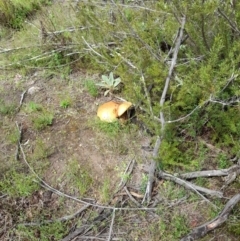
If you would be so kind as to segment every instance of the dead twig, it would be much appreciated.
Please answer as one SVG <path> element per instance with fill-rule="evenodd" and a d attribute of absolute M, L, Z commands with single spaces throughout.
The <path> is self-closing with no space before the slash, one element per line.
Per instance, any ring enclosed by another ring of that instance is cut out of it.
<path fill-rule="evenodd" d="M 179 30 L 178 35 L 175 46 L 173 56 L 169 70 L 168 75 L 166 79 L 165 84 L 162 95 L 160 99 L 160 108 L 162 108 L 165 102 L 166 95 L 168 90 L 171 78 L 173 74 L 173 71 L 175 67 L 177 61 L 178 53 L 181 43 L 183 36 L 184 28 L 186 20 L 186 16 L 183 16 L 181 26 Z M 152 194 L 152 189 L 154 181 L 156 166 L 156 160 L 161 143 L 163 137 L 162 135 L 158 136 L 158 137 L 154 147 L 152 158 L 149 170 L 148 181 L 146 189 L 144 198 L 142 202 L 145 202 L 146 198 L 148 203 L 150 202 Z M 161 129 L 163 134 L 165 124 L 165 120 L 164 115 L 162 109 L 160 112 Z"/>
<path fill-rule="evenodd" d="M 4 194 L 0 196 L 0 198 L 3 198 L 7 196 L 7 194 Z"/>
<path fill-rule="evenodd" d="M 115 209 L 113 209 L 112 216 L 111 225 L 110 226 L 109 235 L 107 241 L 111 241 L 111 239 L 113 227 L 115 216 Z"/>
<path fill-rule="evenodd" d="M 132 173 L 135 163 L 135 159 L 131 159 L 131 160 L 125 170 L 123 174 L 123 176 L 121 179 L 121 181 L 118 186 L 119 187 L 117 191 L 116 191 L 114 195 L 125 186 L 128 180 L 127 178 L 123 178 L 126 177 L 127 176 L 125 175 L 130 176 L 131 172 Z"/>
<path fill-rule="evenodd" d="M 21 95 L 21 96 L 20 100 L 19 105 L 16 110 L 16 112 L 20 112 L 19 111 L 21 108 L 25 97 L 27 92 L 27 90 L 25 90 Z"/>
<path fill-rule="evenodd" d="M 221 225 L 225 222 L 226 222 L 230 213 L 236 205 L 240 200 L 240 194 L 237 194 L 231 198 L 227 203 L 222 211 L 217 217 L 210 221 L 202 225 L 195 228 L 186 236 L 181 239 L 181 241 L 192 241 L 200 238 L 204 236 L 209 232 L 213 230 Z"/>
<path fill-rule="evenodd" d="M 226 20 L 229 24 L 232 29 L 239 34 L 240 34 L 240 32 L 237 26 L 237 24 L 230 20 L 228 16 L 219 8 L 218 7 L 218 11 L 223 18 L 226 19 Z"/>
<path fill-rule="evenodd" d="M 17 162 L 20 158 L 19 159 L 20 153 L 20 147 L 22 139 L 22 129 L 16 121 L 17 130 L 18 128 L 19 135 L 17 143 L 17 148 L 15 156 L 15 160 L 17 160 Z"/>
<path fill-rule="evenodd" d="M 201 187 L 198 186 L 186 181 L 172 175 L 164 172 L 160 172 L 160 177 L 166 180 L 170 180 L 173 181 L 178 184 L 184 186 L 184 187 L 193 191 L 197 194 L 204 200 L 211 204 L 213 207 L 217 209 L 217 207 L 212 203 L 204 196 L 199 192 L 202 192 L 212 196 L 223 197 L 223 193 L 221 192 L 215 191 Z"/>
<path fill-rule="evenodd" d="M 98 56 L 105 59 L 105 57 L 100 54 L 96 51 L 94 49 L 85 39 L 82 35 L 82 38 L 84 42 L 89 48 L 90 50 Z"/>
<path fill-rule="evenodd" d="M 128 190 L 126 186 L 125 185 L 124 189 L 129 197 L 131 201 L 137 205 L 137 207 L 141 207 L 141 204 L 135 200 L 135 199 L 132 195 Z"/>
<path fill-rule="evenodd" d="M 227 176 L 234 172 L 238 171 L 240 170 L 240 166 L 239 165 L 235 165 L 227 169 L 215 170 L 198 171 L 194 172 L 186 173 L 177 175 L 181 178 L 186 179 L 192 179 L 200 177 L 212 177 Z"/>

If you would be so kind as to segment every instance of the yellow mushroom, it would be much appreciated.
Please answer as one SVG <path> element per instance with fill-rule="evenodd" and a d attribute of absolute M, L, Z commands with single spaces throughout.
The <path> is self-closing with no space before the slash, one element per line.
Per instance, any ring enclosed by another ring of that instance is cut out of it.
<path fill-rule="evenodd" d="M 130 102 L 126 102 L 118 103 L 113 101 L 109 101 L 109 102 L 103 104 L 99 106 L 97 113 L 97 115 L 100 119 L 100 120 L 108 122 L 112 122 L 117 120 L 117 118 L 121 118 L 132 105 L 132 103 Z"/>

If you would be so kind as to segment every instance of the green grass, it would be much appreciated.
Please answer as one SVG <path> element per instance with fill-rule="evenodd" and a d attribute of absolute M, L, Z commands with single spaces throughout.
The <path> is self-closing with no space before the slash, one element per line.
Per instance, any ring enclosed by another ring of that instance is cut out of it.
<path fill-rule="evenodd" d="M 53 222 L 53 223 L 41 225 L 38 227 L 30 227 L 22 225 L 18 225 L 17 228 L 17 233 L 21 239 L 21 240 L 25 240 L 38 241 L 38 240 L 45 241 L 49 241 L 49 240 L 53 241 L 57 241 L 63 238 L 64 234 L 66 234 L 67 230 L 66 227 L 66 223 L 62 222 Z M 37 233 L 38 235 L 35 234 Z"/>
<path fill-rule="evenodd" d="M 68 169 L 66 173 L 67 178 L 72 189 L 74 189 L 78 190 L 79 194 L 82 196 L 90 189 L 92 184 L 93 184 L 93 180 L 90 174 L 90 170 L 87 165 L 81 165 L 78 161 L 77 159 L 70 159 L 68 165 Z"/>
<path fill-rule="evenodd" d="M 44 110 L 43 109 L 42 105 L 34 102 L 32 101 L 30 101 L 30 102 L 26 104 L 25 108 L 28 113 L 40 111 Z"/>
<path fill-rule="evenodd" d="M 64 108 L 65 109 L 71 106 L 72 101 L 68 98 L 61 100 L 60 103 L 60 107 Z"/>
<path fill-rule="evenodd" d="M 105 134 L 109 137 L 116 137 L 122 129 L 124 129 L 119 122 L 120 121 L 115 121 L 110 123 L 102 121 L 96 118 L 95 120 L 89 121 L 89 126 L 96 130 L 97 130 Z"/>
<path fill-rule="evenodd" d="M 36 116 L 32 118 L 33 125 L 37 130 L 41 130 L 47 127 L 48 126 L 52 125 L 53 120 L 54 116 L 53 114 L 45 111 Z"/>
<path fill-rule="evenodd" d="M 103 184 L 100 189 L 100 198 L 102 203 L 106 203 L 110 200 L 111 196 L 110 189 L 110 181 L 108 177 L 104 180 Z"/>
<path fill-rule="evenodd" d="M 91 96 L 96 97 L 99 95 L 98 89 L 94 81 L 90 79 L 86 80 L 84 83 L 84 87 Z"/>
<path fill-rule="evenodd" d="M 17 197 L 26 197 L 30 195 L 39 188 L 38 184 L 33 181 L 35 177 L 34 175 L 19 172 L 18 170 L 12 169 L 5 173 L 4 178 L 0 180 L 0 190 L 4 193 L 10 195 L 8 196 Z"/>
<path fill-rule="evenodd" d="M 10 103 L 11 104 L 6 103 L 2 100 L 0 100 L 0 114 L 5 115 L 9 115 L 13 114 L 16 109 L 16 106 L 15 105 Z"/>

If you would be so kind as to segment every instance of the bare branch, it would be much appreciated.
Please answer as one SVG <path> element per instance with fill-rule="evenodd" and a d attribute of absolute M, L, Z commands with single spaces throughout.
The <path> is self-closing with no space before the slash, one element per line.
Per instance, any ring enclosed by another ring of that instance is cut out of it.
<path fill-rule="evenodd" d="M 164 179 L 173 181 L 178 184 L 184 186 L 184 187 L 193 191 L 197 194 L 204 200 L 211 204 L 214 208 L 217 208 L 214 204 L 210 202 L 207 198 L 203 196 L 200 192 L 213 196 L 218 196 L 216 197 L 222 198 L 223 197 L 223 193 L 218 191 L 211 190 L 206 188 L 200 187 L 189 182 L 181 179 L 177 177 L 167 173 L 163 172 L 159 174 L 159 176 Z"/>
<path fill-rule="evenodd" d="M 182 174 L 179 175 L 179 177 L 186 179 L 191 179 L 201 177 L 209 177 L 224 176 L 228 176 L 230 173 L 235 172 L 235 171 L 240 169 L 240 167 L 239 165 L 235 165 L 227 169 L 218 170 L 214 170 L 200 171 L 193 172 Z"/>
<path fill-rule="evenodd" d="M 135 159 L 132 159 L 129 163 L 125 170 L 123 174 L 123 177 L 127 175 L 125 174 L 130 175 L 132 173 L 134 165 L 135 165 Z M 117 191 L 116 192 L 116 193 L 120 190 L 126 185 L 127 181 L 127 179 L 124 180 L 124 178 L 121 178 L 121 181 L 118 186 L 119 187 Z"/>
<path fill-rule="evenodd" d="M 227 203 L 221 213 L 214 219 L 202 225 L 195 228 L 186 236 L 181 239 L 181 241 L 192 241 L 200 238 L 204 236 L 209 232 L 213 230 L 221 225 L 225 222 L 226 222 L 230 213 L 236 205 L 240 200 L 240 194 L 237 194 L 231 198 Z"/>
<path fill-rule="evenodd" d="M 115 209 L 113 209 L 112 216 L 111 225 L 110 226 L 109 235 L 107 241 L 111 241 L 112 231 L 115 217 Z"/>
<path fill-rule="evenodd" d="M 92 52 L 94 53 L 98 56 L 102 58 L 106 58 L 93 49 L 93 47 L 91 47 L 91 45 L 87 42 L 83 36 L 82 37 L 82 38 L 84 42 L 90 49 L 90 50 L 94 51 Z"/>
<path fill-rule="evenodd" d="M 169 87 L 171 76 L 172 78 L 173 71 L 177 61 L 178 52 L 181 44 L 181 41 L 183 37 L 183 33 L 186 20 L 186 19 L 185 15 L 182 20 L 181 27 L 178 33 L 178 37 L 176 41 L 176 45 L 174 51 L 172 61 L 170 66 L 168 75 L 166 79 L 164 88 L 160 101 L 160 108 L 162 108 L 165 102 L 167 91 Z M 157 158 L 159 149 L 161 144 L 162 136 L 158 136 L 154 148 L 151 162 L 149 170 L 148 181 L 145 194 L 143 201 L 144 203 L 146 198 L 147 198 L 148 203 L 150 202 L 151 198 L 155 172 L 156 168 L 156 161 L 155 159 Z M 161 109 L 160 114 L 161 128 L 162 132 L 164 129 L 165 121 L 163 113 Z"/>
<path fill-rule="evenodd" d="M 141 206 L 140 203 L 139 203 L 136 201 L 128 190 L 126 186 L 125 185 L 124 189 L 129 197 L 131 201 L 137 205 L 137 207 L 140 207 Z"/>
<path fill-rule="evenodd" d="M 240 32 L 238 28 L 237 27 L 236 23 L 232 22 L 226 14 L 219 8 L 218 9 L 218 13 L 219 11 L 220 15 L 222 15 L 224 19 L 226 19 L 232 29 L 239 34 L 240 34 Z"/>

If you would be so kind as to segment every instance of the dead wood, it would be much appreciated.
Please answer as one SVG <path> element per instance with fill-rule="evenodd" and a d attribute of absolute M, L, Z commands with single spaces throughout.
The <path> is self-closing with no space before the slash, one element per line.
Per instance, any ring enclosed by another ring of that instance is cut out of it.
<path fill-rule="evenodd" d="M 20 102 L 19 100 L 19 105 L 16 110 L 16 112 L 19 112 L 21 108 L 26 95 L 27 91 L 26 89 L 21 95 Z"/>
<path fill-rule="evenodd" d="M 210 203 L 210 201 L 201 194 L 202 193 L 212 196 L 215 196 L 221 198 L 223 197 L 223 193 L 222 192 L 209 189 L 198 186 L 187 181 L 181 179 L 177 177 L 167 173 L 163 172 L 161 172 L 159 176 L 161 178 L 172 181 L 180 185 L 185 187 L 186 188 L 191 190 L 198 194 L 201 198 Z M 213 203 L 211 203 L 214 207 L 215 205 L 212 204 Z"/>
<path fill-rule="evenodd" d="M 123 178 L 122 178 L 120 183 L 118 187 L 119 187 L 118 189 L 113 196 L 123 188 L 126 184 L 128 180 L 128 178 L 124 178 L 125 175 L 130 176 L 133 170 L 135 163 L 135 159 L 132 159 L 129 163 L 126 169 L 125 170 L 124 175 L 123 173 Z"/>
<path fill-rule="evenodd" d="M 168 75 L 165 81 L 165 85 L 160 100 L 160 108 L 162 108 L 165 102 L 166 95 L 168 90 L 171 78 L 173 74 L 174 69 L 177 62 L 178 52 L 183 38 L 184 28 L 186 20 L 186 16 L 183 16 L 180 29 L 179 30 L 177 35 L 175 47 L 173 52 L 173 56 L 169 70 Z M 158 136 L 158 137 L 154 147 L 153 153 L 149 170 L 148 181 L 146 189 L 145 196 L 142 202 L 143 203 L 147 198 L 147 202 L 149 203 L 151 199 L 152 195 L 152 189 L 154 181 L 156 168 L 156 157 L 158 156 L 158 152 L 161 145 L 161 141 L 163 137 L 162 135 Z M 165 119 L 162 110 L 160 112 L 160 116 L 161 128 L 163 134 L 165 123 Z"/>
<path fill-rule="evenodd" d="M 221 225 L 225 222 L 226 222 L 230 213 L 238 202 L 240 201 L 240 194 L 237 194 L 229 200 L 222 211 L 217 217 L 210 221 L 202 225 L 195 228 L 186 236 L 181 239 L 181 241 L 191 241 L 196 240 L 202 237 L 208 233 Z"/>
<path fill-rule="evenodd" d="M 83 227 L 77 229 L 73 232 L 68 235 L 61 240 L 62 241 L 70 241 L 74 239 L 76 237 L 81 234 L 85 231 L 86 227 L 83 226 Z"/>
<path fill-rule="evenodd" d="M 240 172 L 240 165 L 235 165 L 227 169 L 215 170 L 211 170 L 201 171 L 191 172 L 177 175 L 181 178 L 186 179 L 192 179 L 200 177 L 212 177 L 223 176 L 227 176 L 234 172 Z"/>
<path fill-rule="evenodd" d="M 137 205 L 137 207 L 141 207 L 141 205 L 132 195 L 128 190 L 126 186 L 125 185 L 124 189 L 129 197 L 131 201 Z"/>

